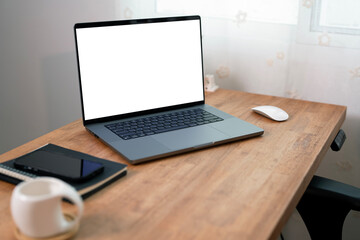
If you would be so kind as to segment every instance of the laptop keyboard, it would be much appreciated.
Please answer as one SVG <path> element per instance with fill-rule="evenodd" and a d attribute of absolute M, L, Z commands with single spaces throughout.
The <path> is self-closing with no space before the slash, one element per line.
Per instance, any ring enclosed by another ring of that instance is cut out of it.
<path fill-rule="evenodd" d="M 125 140 L 127 140 L 151 135 L 166 132 L 187 128 L 196 126 L 215 122 L 222 121 L 223 119 L 202 109 L 191 109 L 177 112 L 154 116 L 141 118 L 138 119 L 121 122 L 105 125 L 106 129 L 107 128 L 120 137 Z"/>

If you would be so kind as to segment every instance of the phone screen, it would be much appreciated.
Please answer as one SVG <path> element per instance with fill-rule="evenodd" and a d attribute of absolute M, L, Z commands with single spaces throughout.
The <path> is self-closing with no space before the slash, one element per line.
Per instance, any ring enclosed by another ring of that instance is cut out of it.
<path fill-rule="evenodd" d="M 104 166 L 100 163 L 89 160 L 79 158 L 75 158 L 60 154 L 53 153 L 44 151 L 37 151 L 32 153 L 21 158 L 16 159 L 14 163 L 15 167 L 25 170 L 41 174 L 59 177 L 65 180 L 70 180 L 77 181 L 84 180 L 102 171 Z"/>

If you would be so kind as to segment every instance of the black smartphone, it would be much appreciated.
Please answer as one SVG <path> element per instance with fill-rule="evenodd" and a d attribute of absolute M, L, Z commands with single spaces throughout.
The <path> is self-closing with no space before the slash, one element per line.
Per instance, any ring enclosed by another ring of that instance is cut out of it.
<path fill-rule="evenodd" d="M 85 181 L 89 179 L 102 172 L 104 168 L 102 164 L 97 162 L 85 159 L 80 158 L 76 158 L 60 154 L 44 151 L 36 151 L 22 157 L 15 159 L 14 164 L 15 168 L 16 168 L 44 176 L 51 176 L 59 178 L 66 181 L 80 182 Z"/>

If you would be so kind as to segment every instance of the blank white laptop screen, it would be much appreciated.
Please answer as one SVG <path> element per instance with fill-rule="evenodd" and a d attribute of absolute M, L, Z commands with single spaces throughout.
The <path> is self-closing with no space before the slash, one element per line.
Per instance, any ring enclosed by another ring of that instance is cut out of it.
<path fill-rule="evenodd" d="M 148 23 L 99 27 L 80 28 L 76 29 L 76 33 L 83 103 L 84 119 L 88 120 L 158 108 L 200 101 L 204 101 L 203 88 L 202 55 L 201 45 L 200 26 L 199 20 L 187 20 L 183 21 Z"/>

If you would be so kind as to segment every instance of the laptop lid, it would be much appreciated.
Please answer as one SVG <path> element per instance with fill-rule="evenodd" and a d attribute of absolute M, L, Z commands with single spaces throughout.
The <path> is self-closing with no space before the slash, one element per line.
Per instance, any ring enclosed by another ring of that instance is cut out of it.
<path fill-rule="evenodd" d="M 74 25 L 81 95 L 83 121 L 84 125 L 99 122 L 112 120 L 165 110 L 170 110 L 204 103 L 203 68 L 201 34 L 201 21 L 199 16 L 186 16 L 182 17 L 159 18 L 87 23 L 79 23 Z"/>

